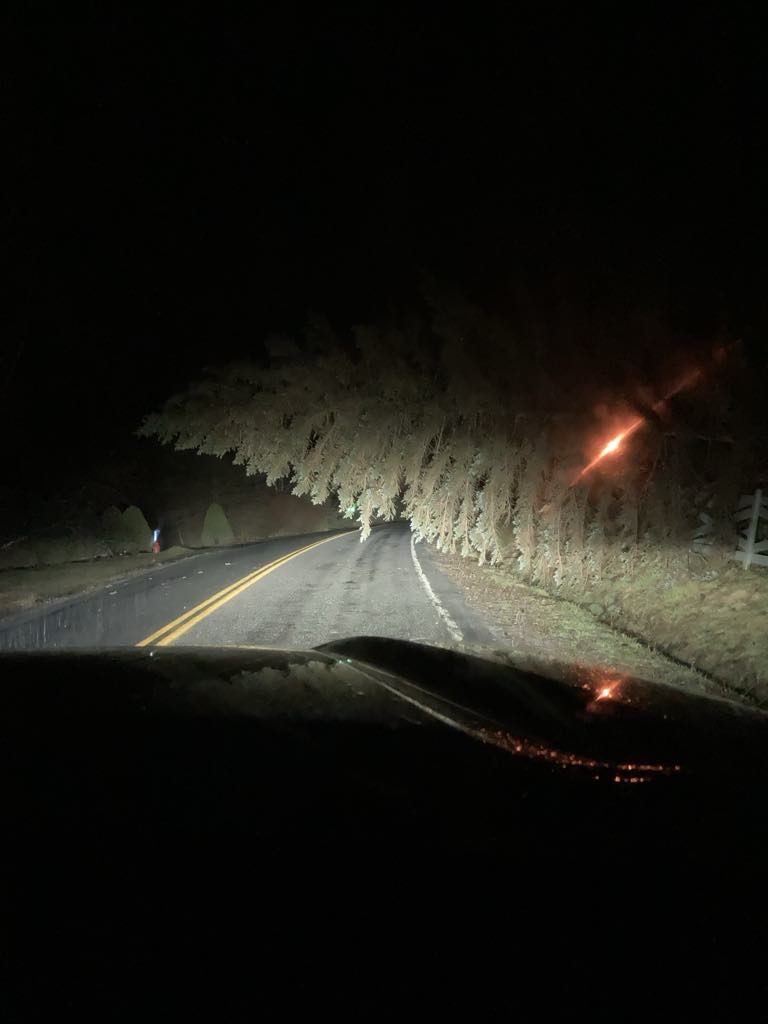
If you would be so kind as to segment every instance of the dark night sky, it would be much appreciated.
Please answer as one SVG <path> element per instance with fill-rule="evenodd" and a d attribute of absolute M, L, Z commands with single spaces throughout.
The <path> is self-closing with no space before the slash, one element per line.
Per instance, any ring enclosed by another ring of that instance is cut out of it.
<path fill-rule="evenodd" d="M 565 17 L 544 3 L 479 9 L 453 21 L 444 7 L 415 11 L 371 2 L 315 6 L 313 14 L 283 2 L 279 14 L 239 20 L 223 12 L 205 19 L 187 11 L 141 19 L 126 6 L 18 14 L 10 39 L 19 59 L 4 120 L 14 184 L 8 194 L 11 299 L 3 371 L 3 413 L 19 438 L 7 455 L 11 476 L 53 457 L 65 475 L 127 434 L 147 411 L 210 363 L 242 354 L 271 330 L 296 328 L 313 308 L 346 325 L 408 300 L 421 267 L 492 303 L 517 284 L 563 275 L 593 297 L 661 288 L 706 322 L 723 310 L 739 325 L 760 320 L 766 244 L 764 138 L 765 36 L 749 18 L 707 3 L 673 17 L 669 8 L 640 24 L 623 5 L 602 5 L 589 18 L 578 4 Z"/>

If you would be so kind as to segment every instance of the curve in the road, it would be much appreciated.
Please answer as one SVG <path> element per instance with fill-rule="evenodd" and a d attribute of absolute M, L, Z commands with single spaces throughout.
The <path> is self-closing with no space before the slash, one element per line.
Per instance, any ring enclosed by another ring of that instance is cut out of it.
<path fill-rule="evenodd" d="M 358 530 L 273 539 L 235 548 L 210 549 L 58 603 L 21 614 L 0 624 L 0 650 L 169 646 L 175 644 L 210 646 L 265 646 L 305 649 L 346 637 L 372 635 L 445 646 L 494 643 L 490 630 L 478 612 L 468 608 L 457 586 L 440 571 L 426 543 L 415 558 L 407 522 L 376 526 L 369 538 L 360 544 Z"/>
<path fill-rule="evenodd" d="M 347 534 L 340 534 L 317 541 L 301 547 L 248 574 L 204 600 L 140 641 L 135 646 L 142 647 L 151 645 L 164 646 L 170 645 L 207 617 L 241 594 L 247 589 L 289 561 L 320 545 L 327 543 Z"/>
<path fill-rule="evenodd" d="M 236 645 L 307 649 L 344 637 L 370 635 L 412 640 L 440 646 L 455 646 L 463 636 L 479 636 L 483 628 L 449 580 L 433 581 L 442 601 L 438 601 L 434 588 L 425 588 L 412 555 L 410 530 L 406 522 L 376 528 L 362 544 L 354 533 L 340 538 L 333 548 L 313 546 L 302 553 L 302 557 L 285 563 L 266 582 L 246 589 L 233 600 L 197 621 L 178 638 L 180 644 L 204 646 Z M 445 589 L 451 589 L 449 615 L 446 610 Z M 480 642 L 492 642 L 486 631 Z"/>

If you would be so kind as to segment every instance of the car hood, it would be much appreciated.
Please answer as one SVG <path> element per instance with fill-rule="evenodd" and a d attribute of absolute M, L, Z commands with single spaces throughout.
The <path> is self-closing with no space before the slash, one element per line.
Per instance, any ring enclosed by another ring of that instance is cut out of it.
<path fill-rule="evenodd" d="M 407 707 L 413 720 L 441 724 L 518 758 L 598 778 L 642 783 L 683 773 L 703 774 L 763 770 L 768 719 L 763 713 L 731 700 L 695 696 L 639 679 L 575 671 L 570 679 L 555 679 L 518 670 L 506 662 L 410 642 L 377 637 L 353 637 L 306 651 L 260 648 L 158 648 L 84 652 L 34 652 L 2 655 L 3 683 L 0 693 L 4 718 L 85 717 L 122 714 L 227 717 L 289 721 L 306 729 L 316 722 L 392 722 Z"/>

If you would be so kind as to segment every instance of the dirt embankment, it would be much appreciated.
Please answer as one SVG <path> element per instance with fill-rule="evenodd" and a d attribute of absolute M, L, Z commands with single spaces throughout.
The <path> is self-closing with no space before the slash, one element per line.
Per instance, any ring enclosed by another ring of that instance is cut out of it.
<path fill-rule="evenodd" d="M 657 568 L 641 571 L 630 580 L 605 580 L 586 589 L 552 593 L 528 584 L 512 568 L 481 566 L 458 555 L 438 555 L 440 567 L 462 587 L 470 603 L 485 613 L 500 639 L 500 646 L 514 651 L 517 661 L 556 672 L 557 666 L 577 662 L 588 671 L 599 667 L 691 689 L 739 697 L 768 707 L 768 570 L 746 571 L 734 563 L 704 574 L 665 573 Z"/>

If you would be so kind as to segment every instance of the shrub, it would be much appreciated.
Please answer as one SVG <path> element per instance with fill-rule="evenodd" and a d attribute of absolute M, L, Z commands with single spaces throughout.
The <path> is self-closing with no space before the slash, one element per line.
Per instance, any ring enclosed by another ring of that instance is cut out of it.
<path fill-rule="evenodd" d="M 104 539 L 108 544 L 114 554 L 137 553 L 151 550 L 152 533 L 144 515 L 138 507 L 130 506 L 121 512 L 114 505 L 105 510 L 101 518 L 101 532 Z"/>
<path fill-rule="evenodd" d="M 236 542 L 233 530 L 221 505 L 213 502 L 206 511 L 201 538 L 202 545 L 205 547 L 230 545 Z"/>

